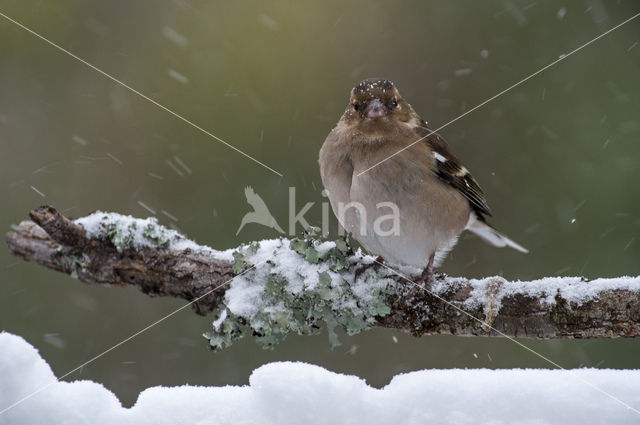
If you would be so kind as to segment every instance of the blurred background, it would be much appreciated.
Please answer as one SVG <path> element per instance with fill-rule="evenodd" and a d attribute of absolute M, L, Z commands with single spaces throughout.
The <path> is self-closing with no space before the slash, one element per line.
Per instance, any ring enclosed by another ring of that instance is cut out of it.
<path fill-rule="evenodd" d="M 406 99 L 435 129 L 640 11 L 638 2 L 589 0 L 563 2 L 520 0 L 438 2 L 328 1 L 324 2 L 163 0 L 115 1 L 42 1 L 0 0 L 0 11 L 197 124 L 283 174 L 280 178 L 0 16 L 0 228 L 6 231 L 40 204 L 49 204 L 76 218 L 98 209 L 158 219 L 203 244 L 224 250 L 245 242 L 278 236 L 273 230 L 250 223 L 236 236 L 241 217 L 250 210 L 243 191 L 249 185 L 263 198 L 283 228 L 288 224 L 288 187 L 296 187 L 296 211 L 309 201 L 315 203 L 305 217 L 312 224 L 320 224 L 322 195 L 317 159 L 321 144 L 346 107 L 350 87 L 368 76 L 393 79 Z M 479 182 L 495 215 L 491 222 L 532 251 L 529 255 L 488 246 L 473 236 L 464 236 L 441 269 L 448 274 L 475 277 L 500 274 L 509 279 L 531 279 L 555 275 L 605 277 L 640 274 L 640 17 L 440 131 Z M 156 385 L 244 385 L 255 368 L 269 361 L 296 360 L 318 364 L 334 371 L 358 375 L 374 386 L 383 386 L 397 373 L 427 368 L 487 368 L 550 367 L 547 363 L 505 339 L 434 336 L 417 339 L 391 331 L 376 330 L 352 337 L 342 335 L 343 346 L 330 350 L 326 333 L 313 337 L 292 336 L 272 351 L 264 351 L 248 338 L 221 352 L 210 352 L 201 334 L 210 328 L 212 319 L 185 310 L 66 378 L 96 380 L 115 392 L 126 406 L 135 402 L 139 390 Z M 0 329 L 21 335 L 37 348 L 59 376 L 177 308 L 183 301 L 148 298 L 134 289 L 90 287 L 71 278 L 17 259 L 4 248 L 0 250 Z M 564 367 L 640 368 L 640 340 L 522 341 Z"/>

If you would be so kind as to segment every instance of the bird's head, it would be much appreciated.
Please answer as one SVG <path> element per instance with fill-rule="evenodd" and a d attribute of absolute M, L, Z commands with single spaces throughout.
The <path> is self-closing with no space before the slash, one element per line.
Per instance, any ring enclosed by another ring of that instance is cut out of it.
<path fill-rule="evenodd" d="M 414 118 L 420 119 L 413 109 L 401 96 L 393 82 L 385 79 L 368 79 L 361 82 L 352 89 L 348 105 L 341 119 L 342 123 L 361 138 L 375 140 L 379 140 L 382 136 L 395 133 L 398 127 L 407 124 Z"/>

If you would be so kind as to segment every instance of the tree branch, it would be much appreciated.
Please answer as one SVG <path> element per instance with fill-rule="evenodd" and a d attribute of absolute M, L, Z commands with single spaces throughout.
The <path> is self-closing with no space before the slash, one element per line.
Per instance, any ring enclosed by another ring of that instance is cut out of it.
<path fill-rule="evenodd" d="M 548 278 L 530 282 L 509 282 L 498 276 L 479 280 L 439 276 L 430 291 L 420 291 L 412 298 L 405 296 L 413 285 L 411 276 L 418 271 L 405 268 L 372 267 L 372 257 L 353 253 L 345 241 L 319 242 L 313 234 L 301 239 L 264 241 L 222 252 L 195 244 L 176 232 L 159 225 L 155 219 L 137 219 L 116 214 L 97 213 L 73 222 L 51 207 L 44 206 L 30 212 L 31 221 L 23 221 L 6 235 L 6 243 L 14 255 L 70 275 L 86 283 L 136 286 L 149 296 L 170 296 L 192 301 L 197 314 L 218 313 L 213 330 L 208 336 L 212 346 L 221 347 L 229 344 L 248 328 L 265 346 L 277 343 L 289 331 L 317 333 L 319 320 L 325 320 L 330 326 L 341 325 L 351 334 L 372 326 L 407 331 L 417 336 L 437 333 L 544 338 L 634 337 L 640 334 L 640 277 L 590 280 L 582 278 Z"/>
<path fill-rule="evenodd" d="M 27 261 L 34 261 L 48 268 L 68 274 L 86 283 L 97 284 L 131 285 L 137 287 L 146 294 L 152 296 L 171 296 L 191 301 L 203 295 L 212 288 L 229 281 L 235 276 L 232 262 L 218 260 L 205 253 L 199 253 L 184 251 L 178 252 L 161 248 L 144 247 L 140 249 L 121 252 L 108 240 L 87 237 L 85 230 L 80 226 L 62 215 L 52 207 L 44 206 L 31 211 L 29 215 L 33 221 L 23 221 L 14 230 L 7 233 L 6 242 L 11 252 Z M 211 313 L 220 303 L 224 295 L 224 288 L 194 303 L 194 309 L 199 314 Z"/>

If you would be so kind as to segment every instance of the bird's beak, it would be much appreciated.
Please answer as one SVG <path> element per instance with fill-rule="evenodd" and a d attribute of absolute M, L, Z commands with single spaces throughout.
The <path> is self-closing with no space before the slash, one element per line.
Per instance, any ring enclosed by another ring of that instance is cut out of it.
<path fill-rule="evenodd" d="M 369 102 L 365 110 L 366 117 L 371 119 L 385 116 L 387 113 L 387 109 L 379 99 L 374 99 Z"/>

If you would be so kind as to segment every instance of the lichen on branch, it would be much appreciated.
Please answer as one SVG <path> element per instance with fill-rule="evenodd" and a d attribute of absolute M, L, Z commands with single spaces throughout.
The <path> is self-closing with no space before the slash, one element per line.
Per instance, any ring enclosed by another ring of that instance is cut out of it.
<path fill-rule="evenodd" d="M 409 267 L 371 267 L 374 258 L 352 250 L 347 239 L 323 242 L 312 228 L 300 238 L 265 240 L 222 251 L 199 245 L 177 232 L 160 225 L 155 218 L 142 219 L 101 211 L 72 222 L 50 206 L 43 206 L 30 212 L 31 221 L 23 221 L 6 234 L 7 245 L 14 255 L 64 273 L 90 284 L 135 286 L 149 296 L 172 296 L 190 301 L 197 314 L 215 313 L 212 328 L 205 333 L 211 347 L 223 348 L 244 335 L 252 334 L 261 345 L 270 347 L 282 340 L 288 333 L 317 334 L 324 320 L 330 330 L 331 344 L 338 344 L 333 329 L 340 325 L 350 335 L 376 326 L 412 333 L 416 336 L 439 333 L 470 335 L 545 338 L 593 338 L 634 337 L 640 335 L 640 276 L 590 280 L 583 277 L 550 277 L 527 282 L 507 280 L 498 276 L 476 279 L 438 275 L 428 291 L 423 289 L 410 298 L 406 295 L 420 271 Z"/>
<path fill-rule="evenodd" d="M 354 254 L 346 238 L 328 242 L 318 241 L 319 229 L 311 228 L 300 237 L 290 240 L 283 238 L 252 243 L 237 249 L 233 254 L 237 275 L 226 292 L 219 316 L 213 323 L 213 330 L 204 334 L 213 348 L 222 348 L 250 332 L 263 347 L 271 347 L 284 339 L 289 332 L 308 335 L 320 332 L 321 322 L 325 322 L 329 330 L 330 343 L 333 347 L 339 344 L 334 328 L 339 325 L 350 335 L 369 329 L 376 322 L 376 318 L 390 314 L 389 295 L 396 292 L 398 282 L 381 271 L 368 268 L 356 277 L 354 273 L 340 273 L 359 266 L 365 258 L 361 253 Z"/>

